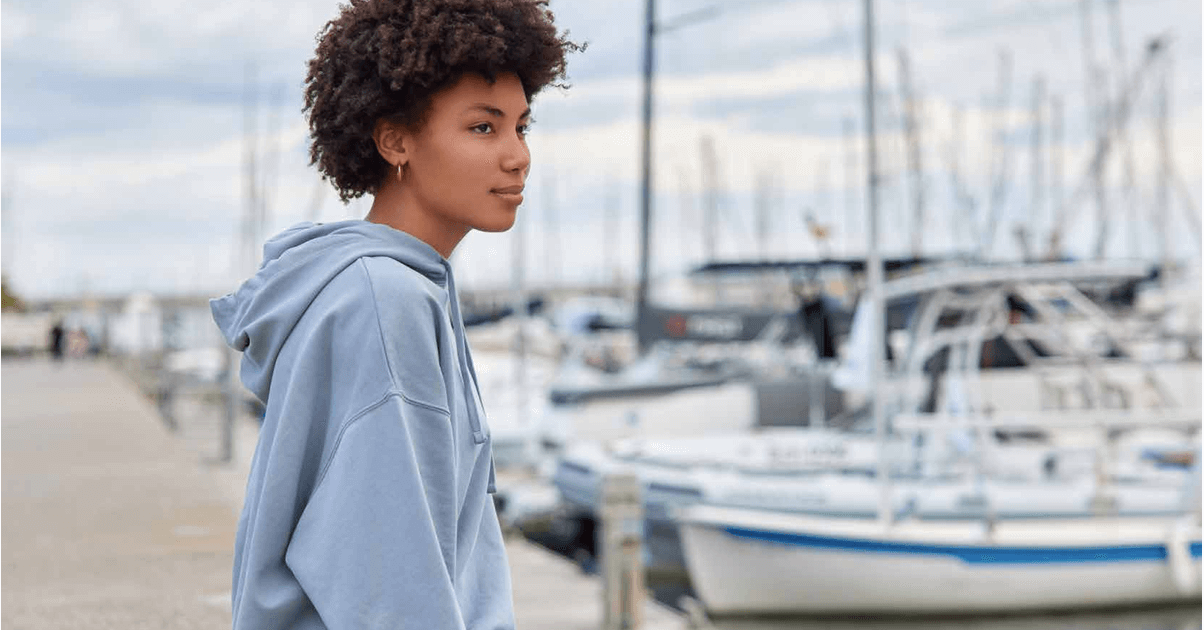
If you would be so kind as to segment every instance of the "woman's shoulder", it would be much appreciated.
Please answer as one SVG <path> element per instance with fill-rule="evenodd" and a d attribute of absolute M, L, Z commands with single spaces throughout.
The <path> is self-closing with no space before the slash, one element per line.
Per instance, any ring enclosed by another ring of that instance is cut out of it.
<path fill-rule="evenodd" d="M 367 344 L 381 349 L 395 387 L 412 397 L 415 392 L 423 393 L 419 399 L 432 405 L 446 399 L 438 395 L 443 388 L 439 366 L 439 331 L 442 327 L 445 291 L 421 273 L 392 258 L 384 257 L 363 257 L 339 274 L 315 302 L 318 318 L 325 321 L 321 326 L 344 339 L 354 338 L 363 340 L 354 344 L 363 352 L 368 352 Z"/>
<path fill-rule="evenodd" d="M 442 309 L 447 295 L 445 289 L 420 272 L 393 258 L 385 256 L 373 256 L 360 259 L 357 264 L 361 269 L 368 294 L 378 309 L 386 313 L 391 321 L 399 317 L 406 318 L 414 317 L 429 323 L 430 317 Z"/>
<path fill-rule="evenodd" d="M 379 335 L 372 335 L 389 345 L 391 340 L 408 339 L 411 344 L 429 338 L 433 346 L 435 333 L 447 292 L 419 272 L 394 259 L 386 257 L 364 257 L 357 260 L 331 279 L 307 308 L 304 318 L 313 326 L 328 328 L 340 335 L 381 331 Z"/>

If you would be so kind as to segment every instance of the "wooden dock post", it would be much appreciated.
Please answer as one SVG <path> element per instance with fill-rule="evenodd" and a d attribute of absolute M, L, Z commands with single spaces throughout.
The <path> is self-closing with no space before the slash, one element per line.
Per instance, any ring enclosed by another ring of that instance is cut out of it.
<path fill-rule="evenodd" d="M 603 630 L 627 630 L 640 628 L 643 622 L 645 598 L 643 557 L 643 521 L 641 487 L 638 477 L 631 474 L 608 475 L 603 481 L 602 530 L 603 542 L 601 555 L 603 584 Z"/>

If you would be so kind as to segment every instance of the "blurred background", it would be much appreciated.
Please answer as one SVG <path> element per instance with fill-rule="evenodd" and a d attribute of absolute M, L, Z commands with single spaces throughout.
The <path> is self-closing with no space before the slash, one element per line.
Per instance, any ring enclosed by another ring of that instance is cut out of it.
<path fill-rule="evenodd" d="M 502 516 L 508 531 L 573 561 L 586 579 L 609 581 L 599 562 L 613 542 L 672 614 L 732 627 L 820 627 L 811 614 L 1008 613 L 1087 607 L 1093 612 L 1025 618 L 1031 627 L 1199 628 L 1201 6 L 1189 0 L 885 0 L 873 3 L 873 129 L 867 99 L 867 3 L 849 0 L 554 1 L 556 23 L 589 49 L 568 59 L 570 89 L 548 88 L 533 102 L 532 169 L 517 226 L 506 234 L 469 234 L 453 256 L 495 439 Z M 211 321 L 206 300 L 234 290 L 258 266 L 263 240 L 298 222 L 363 218 L 371 199 L 344 204 L 309 164 L 300 90 L 317 31 L 338 12 L 335 2 L 253 3 L 4 0 L 2 53 L 3 345 L 5 372 L 56 358 L 115 366 L 136 387 L 190 452 L 244 480 L 262 406 L 233 381 L 232 359 Z M 641 523 L 626 548 L 602 534 L 608 518 Z M 635 493 L 607 504 L 609 481 Z M 975 628 L 1011 623 L 988 615 L 964 623 Z M 779 621 L 725 621 L 733 616 L 786 615 Z M 644 85 L 652 86 L 652 117 L 643 118 Z M 644 130 L 651 130 L 651 161 L 640 153 Z M 888 619 L 847 627 L 908 626 Z M 1075 588 L 1024 589 L 1048 580 Z M 642 73 L 651 41 L 654 73 Z M 1130 552 L 1150 562 L 1113 561 Z"/>

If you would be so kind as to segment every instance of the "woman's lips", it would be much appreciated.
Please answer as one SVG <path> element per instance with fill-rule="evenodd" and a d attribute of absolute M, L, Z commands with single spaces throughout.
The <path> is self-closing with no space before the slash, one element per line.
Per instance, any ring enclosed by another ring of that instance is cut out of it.
<path fill-rule="evenodd" d="M 513 186 L 494 189 L 491 192 L 502 199 L 515 205 L 521 204 L 523 200 L 522 192 L 524 187 L 522 186 Z"/>

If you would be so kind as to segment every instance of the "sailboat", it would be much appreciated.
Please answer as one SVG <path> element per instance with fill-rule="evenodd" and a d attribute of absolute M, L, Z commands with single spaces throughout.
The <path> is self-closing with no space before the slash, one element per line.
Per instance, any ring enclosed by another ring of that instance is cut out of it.
<path fill-rule="evenodd" d="M 910 346 L 872 395 L 886 410 L 877 468 L 852 489 L 849 481 L 781 480 L 775 496 L 766 480 L 750 476 L 742 482 L 746 492 L 760 486 L 758 501 L 732 501 L 737 492 L 711 490 L 673 512 L 686 564 L 696 592 L 712 613 L 979 612 L 1138 604 L 1200 597 L 1200 403 L 1196 395 L 1178 401 L 1140 396 L 1142 390 L 1171 392 L 1162 377 L 1200 366 L 1193 362 L 1159 364 L 1112 356 L 1115 348 L 1132 358 L 1133 336 L 1142 334 L 1110 317 L 1073 285 L 1121 282 L 1144 271 L 1124 264 L 1056 264 L 934 270 L 886 283 L 880 292 L 886 300 L 921 294 Z M 1015 397 L 1038 397 L 1041 387 L 1055 392 L 1059 382 L 1072 384 L 1079 397 L 1047 395 L 1045 410 L 1033 410 L 1021 402 L 1006 408 L 979 366 L 984 341 L 999 336 L 1033 359 L 1027 392 L 1013 378 L 1000 389 Z M 806 492 L 843 499 L 844 513 L 788 502 Z M 912 455 L 914 476 L 883 448 L 901 442 L 921 445 Z M 1085 327 L 1106 335 L 1106 345 L 1077 339 L 1065 329 Z M 1153 445 L 1158 432 L 1173 436 L 1164 448 L 1118 448 L 1123 443 Z M 1058 353 L 1037 358 L 1031 349 L 1039 338 Z M 922 371 L 937 354 L 947 358 L 944 370 Z M 1179 468 L 1168 472 L 1172 450 L 1178 454 Z M 941 325 L 957 312 L 959 324 Z M 860 509 L 847 509 L 854 496 Z"/>

